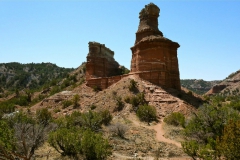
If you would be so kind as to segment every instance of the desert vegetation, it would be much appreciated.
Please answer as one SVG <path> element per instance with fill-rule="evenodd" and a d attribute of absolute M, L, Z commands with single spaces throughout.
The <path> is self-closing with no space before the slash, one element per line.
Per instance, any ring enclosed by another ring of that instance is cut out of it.
<path fill-rule="evenodd" d="M 44 145 L 49 145 L 61 158 L 95 160 L 108 159 L 109 156 L 118 152 L 122 154 L 126 152 L 133 155 L 140 151 L 143 156 L 149 155 L 154 156 L 158 158 L 176 156 L 181 156 L 183 151 L 193 159 L 239 159 L 239 126 L 240 118 L 239 114 L 240 108 L 239 89 L 230 90 L 211 96 L 204 95 L 205 103 L 189 115 L 183 114 L 185 112 L 179 112 L 167 110 L 166 114 L 161 113 L 160 106 L 149 105 L 149 94 L 155 93 L 154 86 L 149 87 L 149 92 L 143 91 L 141 82 L 137 79 L 124 79 L 121 84 L 107 90 L 92 92 L 93 89 L 89 88 L 92 93 L 88 95 L 82 91 L 80 87 L 84 81 L 84 67 L 73 73 L 67 74 L 63 79 L 53 79 L 39 89 L 23 89 L 19 88 L 7 91 L 4 86 L 0 88 L 1 95 L 0 108 L 0 159 L 36 159 L 36 151 Z M 163 137 L 175 141 L 176 136 L 180 148 L 180 141 L 183 150 L 176 153 L 173 150 L 174 147 L 164 142 L 156 143 L 147 141 L 149 137 L 156 139 L 156 134 L 152 128 L 160 124 L 159 120 L 163 120 L 163 124 L 173 130 L 165 133 Z M 43 105 L 39 109 L 33 112 L 30 108 L 39 102 Z M 62 90 L 65 97 L 57 99 Z M 192 91 L 187 91 L 187 95 L 196 96 Z M 84 99 L 89 103 L 82 103 Z M 48 99 L 54 103 L 48 103 Z M 173 103 L 169 101 L 169 106 Z"/>
<path fill-rule="evenodd" d="M 75 158 L 81 157 L 88 160 L 97 159 L 95 160 L 105 159 L 111 152 L 111 148 L 108 142 L 108 140 L 103 137 L 100 131 L 102 124 L 109 124 L 112 118 L 109 111 L 95 112 L 90 111 L 85 113 L 75 112 L 69 116 L 65 116 L 54 120 L 52 117 L 50 112 L 46 109 L 40 109 L 42 110 L 37 110 L 36 115 L 33 116 L 26 113 L 20 112 L 16 112 L 1 119 L 0 122 L 0 135 L 1 133 L 0 142 L 0 158 L 3 159 L 16 159 L 16 158 L 29 160 L 33 158 L 36 150 L 48 139 L 48 143 L 59 152 L 63 156 L 67 156 Z"/>
<path fill-rule="evenodd" d="M 210 98 L 209 103 L 204 105 L 198 109 L 198 111 L 188 120 L 183 133 L 185 140 L 182 144 L 183 149 L 185 153 L 186 153 L 194 159 L 219 159 L 222 157 L 229 159 L 239 159 L 240 153 L 235 151 L 240 146 L 236 145 L 240 143 L 239 139 L 240 137 L 239 132 L 236 128 L 239 123 L 240 118 L 239 111 L 235 109 L 236 106 L 224 103 L 230 97 L 223 97 L 218 95 Z M 236 97 L 235 101 L 239 101 L 237 97 Z M 232 100 L 235 99 L 231 96 Z"/>
<path fill-rule="evenodd" d="M 0 86 L 6 90 L 10 91 L 14 91 L 16 87 L 19 91 L 25 88 L 33 89 L 37 89 L 41 88 L 41 86 L 50 84 L 59 81 L 67 76 L 69 72 L 73 71 L 73 69 L 68 69 L 59 67 L 54 64 L 48 63 L 36 63 L 22 64 L 15 62 L 11 63 L 1 63 L 0 65 L 2 69 L 1 68 L 0 82 Z"/>

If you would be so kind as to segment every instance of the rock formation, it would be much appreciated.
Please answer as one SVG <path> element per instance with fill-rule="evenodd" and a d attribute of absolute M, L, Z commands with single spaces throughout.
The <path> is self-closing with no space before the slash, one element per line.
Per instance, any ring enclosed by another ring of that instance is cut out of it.
<path fill-rule="evenodd" d="M 160 10 L 155 4 L 151 3 L 144 7 L 139 14 L 140 21 L 138 29 L 136 34 L 136 38 L 135 45 L 131 48 L 132 52 L 131 69 L 131 73 L 139 74 L 139 77 L 152 83 L 158 85 L 168 88 L 174 88 L 180 90 L 180 84 L 179 71 L 178 64 L 177 51 L 179 44 L 168 39 L 164 37 L 162 33 L 158 28 L 158 19 Z"/>
<path fill-rule="evenodd" d="M 212 87 L 206 94 L 207 95 L 217 94 L 228 95 L 228 96 L 233 95 L 233 96 L 240 95 L 240 70 L 237 71 L 231 74 L 225 79 L 220 83 Z"/>
<path fill-rule="evenodd" d="M 112 51 L 103 44 L 102 44 L 95 42 L 89 42 L 89 52 L 87 56 L 87 60 L 86 67 L 87 68 L 86 73 L 86 78 L 87 80 L 92 78 L 107 77 L 114 76 L 118 74 L 119 69 L 119 65 L 114 59 L 114 52 Z"/>
<path fill-rule="evenodd" d="M 137 75 L 141 78 L 159 86 L 167 88 L 173 88 L 181 90 L 178 64 L 177 51 L 179 44 L 168 39 L 164 37 L 162 33 L 158 28 L 158 19 L 160 10 L 157 6 L 152 3 L 150 3 L 142 9 L 139 15 L 140 21 L 136 37 L 135 45 L 131 48 L 132 52 L 131 68 L 131 72 L 129 75 Z M 96 42 L 89 42 L 89 52 L 87 58 L 86 69 L 86 73 L 87 85 L 91 87 L 99 87 L 100 89 L 104 89 L 120 80 L 122 78 L 128 75 L 116 76 L 119 75 L 119 65 L 113 58 L 115 52 L 112 51 L 104 45 Z"/>

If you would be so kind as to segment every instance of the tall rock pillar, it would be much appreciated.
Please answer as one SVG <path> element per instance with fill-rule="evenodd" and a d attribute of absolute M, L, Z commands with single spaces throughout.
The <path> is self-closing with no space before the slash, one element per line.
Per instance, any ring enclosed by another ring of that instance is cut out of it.
<path fill-rule="evenodd" d="M 158 19 L 160 10 L 155 4 L 151 3 L 144 7 L 139 14 L 140 23 L 136 35 L 136 40 L 134 46 L 131 48 L 132 52 L 131 68 L 131 72 L 139 75 L 143 79 L 149 81 L 154 84 L 159 85 L 163 87 L 170 88 L 174 88 L 180 90 L 181 88 L 180 83 L 178 63 L 177 53 L 177 49 L 180 47 L 178 43 L 174 42 L 169 39 L 165 38 L 162 33 L 158 28 Z"/>

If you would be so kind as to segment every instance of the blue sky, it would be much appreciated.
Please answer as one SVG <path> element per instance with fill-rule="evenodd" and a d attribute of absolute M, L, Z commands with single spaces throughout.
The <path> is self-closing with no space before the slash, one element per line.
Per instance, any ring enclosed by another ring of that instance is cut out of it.
<path fill-rule="evenodd" d="M 130 68 L 131 54 L 130 47 L 134 46 L 135 36 L 139 22 L 138 16 L 141 9 L 147 4 L 152 2 L 160 7 L 159 29 L 163 32 L 164 36 L 180 44 L 178 51 L 179 67 L 181 79 L 191 79 L 220 80 L 225 78 L 231 73 L 240 69 L 240 1 L 218 1 L 214 0 L 210 1 L 182 0 L 161 1 L 133 0 L 95 0 L 85 1 L 81 0 L 63 1 L 52 0 L 52 1 L 41 0 L 12 1 L 0 0 L 0 63 L 14 62 L 27 63 L 33 63 L 49 62 L 54 63 L 61 67 L 75 68 L 79 66 L 86 58 L 88 51 L 88 41 L 94 41 L 102 43 L 115 52 L 115 58 L 120 64 Z"/>

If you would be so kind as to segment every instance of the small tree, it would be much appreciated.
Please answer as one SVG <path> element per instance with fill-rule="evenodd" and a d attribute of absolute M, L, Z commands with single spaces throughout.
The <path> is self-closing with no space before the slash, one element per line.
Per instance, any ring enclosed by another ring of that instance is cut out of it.
<path fill-rule="evenodd" d="M 11 153 L 12 150 L 15 150 L 15 146 L 14 131 L 12 128 L 11 130 L 9 126 L 5 121 L 1 120 L 0 121 L 0 136 L 1 134 L 0 139 L 0 159 L 10 159 L 14 160 L 14 156 Z"/>
<path fill-rule="evenodd" d="M 224 128 L 223 135 L 217 138 L 216 144 L 218 153 L 226 158 L 231 160 L 240 159 L 240 125 L 240 121 L 236 121 L 230 120 L 226 126 Z"/>
<path fill-rule="evenodd" d="M 156 118 L 156 111 L 155 107 L 147 105 L 142 105 L 144 106 L 140 106 L 137 111 L 137 115 L 141 121 L 145 121 L 149 123 L 150 122 L 154 120 L 156 120 L 157 116 Z"/>
<path fill-rule="evenodd" d="M 5 144 L 9 144 L 8 147 L 1 146 L 1 143 L 0 146 L 0 150 L 3 150 L 3 153 L 7 153 L 8 157 L 2 155 L 4 157 L 8 159 L 13 159 L 9 157 L 15 157 L 13 158 L 18 159 L 31 160 L 35 153 L 35 150 L 39 148 L 43 143 L 46 139 L 48 134 L 54 127 L 53 125 L 40 123 L 31 117 L 27 115 L 24 113 L 20 112 L 7 119 L 8 123 L 8 124 L 12 129 L 13 127 L 13 131 L 14 132 L 9 131 L 9 136 L 10 136 L 7 143 Z M 13 135 L 13 139 L 10 137 L 12 137 L 12 133 L 14 133 Z M 15 146 L 13 147 L 11 149 L 11 146 Z M 3 128 L 7 129 L 6 127 Z"/>
<path fill-rule="evenodd" d="M 77 154 L 80 152 L 81 148 L 81 130 L 77 129 L 73 127 L 73 128 L 70 129 L 66 128 L 59 128 L 59 129 L 55 131 L 50 133 L 48 141 L 50 145 L 54 148 L 60 153 L 64 156 L 77 157 Z"/>
<path fill-rule="evenodd" d="M 103 160 L 107 158 L 111 153 L 111 148 L 108 142 L 109 141 L 105 139 L 99 134 L 95 133 L 92 131 L 88 129 L 83 134 L 82 140 L 81 142 L 82 148 L 82 152 L 86 160 Z"/>

